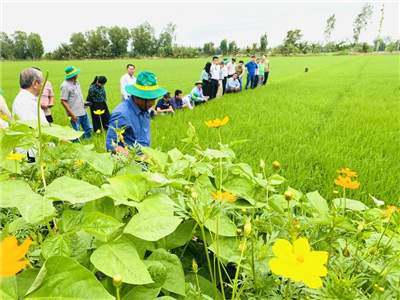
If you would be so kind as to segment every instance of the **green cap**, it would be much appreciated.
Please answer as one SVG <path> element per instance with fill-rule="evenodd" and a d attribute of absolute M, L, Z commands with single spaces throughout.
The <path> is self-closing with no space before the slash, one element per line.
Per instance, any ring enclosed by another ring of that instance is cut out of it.
<path fill-rule="evenodd" d="M 198 96 L 198 94 L 196 93 L 190 93 L 191 98 L 196 102 L 198 102 L 199 101 Z"/>
<path fill-rule="evenodd" d="M 73 77 L 78 74 L 81 70 L 82 69 L 76 69 L 76 68 L 72 66 L 68 66 L 65 70 L 66 75 L 65 78 L 66 80 Z"/>
<path fill-rule="evenodd" d="M 203 81 L 201 80 L 197 80 L 194 85 L 201 84 L 203 84 Z"/>
<path fill-rule="evenodd" d="M 0 90 L 0 94 L 4 93 L 3 92 L 1 88 Z"/>
<path fill-rule="evenodd" d="M 128 94 L 144 99 L 155 99 L 158 97 L 165 95 L 168 91 L 160 87 L 159 86 L 156 79 L 156 75 L 154 73 L 147 71 L 143 71 L 138 74 L 136 82 L 132 85 L 125 86 L 125 89 Z"/>
<path fill-rule="evenodd" d="M 224 63 L 226 64 L 230 62 L 227 57 L 224 57 L 223 60 Z"/>

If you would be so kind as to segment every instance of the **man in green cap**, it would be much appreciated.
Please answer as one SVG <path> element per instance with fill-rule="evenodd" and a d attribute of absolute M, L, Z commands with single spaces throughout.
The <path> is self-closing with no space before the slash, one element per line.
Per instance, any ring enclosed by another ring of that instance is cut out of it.
<path fill-rule="evenodd" d="M 128 156 L 129 153 L 126 146 L 137 147 L 139 146 L 150 147 L 151 142 L 150 137 L 150 115 L 149 110 L 154 105 L 157 98 L 167 93 L 167 91 L 158 85 L 155 74 L 148 71 L 143 71 L 138 76 L 135 84 L 126 86 L 125 89 L 130 96 L 124 100 L 115 108 L 110 117 L 109 128 L 107 132 L 106 145 L 107 151 L 111 151 L 115 153 L 119 152 Z"/>
<path fill-rule="evenodd" d="M 90 119 L 85 109 L 83 96 L 80 85 L 77 79 L 81 69 L 77 69 L 72 66 L 68 66 L 65 70 L 66 75 L 64 81 L 61 86 L 61 101 L 67 113 L 67 116 L 70 117 L 71 126 L 77 131 L 80 131 L 80 127 L 82 126 L 84 133 L 82 137 L 83 139 L 87 139 L 91 138 L 91 133 L 93 129 Z M 78 140 L 73 141 L 78 143 Z"/>
<path fill-rule="evenodd" d="M 195 87 L 192 89 L 191 94 L 196 93 L 198 96 L 198 100 L 201 102 L 199 103 L 207 102 L 209 98 L 209 96 L 204 96 L 203 91 L 203 81 L 199 80 L 194 83 Z"/>

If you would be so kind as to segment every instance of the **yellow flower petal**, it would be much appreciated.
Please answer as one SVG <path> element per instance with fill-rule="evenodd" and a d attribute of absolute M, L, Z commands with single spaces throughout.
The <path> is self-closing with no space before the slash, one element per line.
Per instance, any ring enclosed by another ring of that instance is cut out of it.
<path fill-rule="evenodd" d="M 227 115 L 221 122 L 221 126 L 222 126 L 228 123 L 229 119 L 229 118 Z"/>
<path fill-rule="evenodd" d="M 305 256 L 310 253 L 310 246 L 308 240 L 305 238 L 298 238 L 294 243 L 294 253 L 295 251 L 296 255 L 300 255 L 304 256 L 304 260 L 305 260 Z"/>
<path fill-rule="evenodd" d="M 14 275 L 24 268 L 27 264 L 31 263 L 28 261 L 18 261 L 25 256 L 28 251 L 32 241 L 29 237 L 19 246 L 18 245 L 17 240 L 15 236 L 10 236 L 6 238 L 1 243 L 1 263 L 0 267 L 1 271 L 1 277 L 9 277 Z"/>
<path fill-rule="evenodd" d="M 306 272 L 302 274 L 302 279 L 301 279 L 306 286 L 313 289 L 317 289 L 321 287 L 322 287 L 322 281 L 320 277 L 319 277 Z"/>
<path fill-rule="evenodd" d="M 326 263 L 328 259 L 328 253 L 324 251 L 312 251 L 314 252 L 309 252 L 306 256 L 306 260 L 307 262 L 310 261 L 316 264 L 318 264 L 322 265 Z M 326 275 L 322 275 L 320 276 L 324 276 Z"/>
<path fill-rule="evenodd" d="M 31 263 L 27 260 L 23 261 L 19 261 L 12 263 L 3 265 L 2 263 L 1 268 L 1 278 L 5 277 L 9 277 L 13 276 L 19 272 L 27 266 L 27 265 Z"/>
<path fill-rule="evenodd" d="M 295 282 L 299 282 L 301 280 L 302 276 L 300 267 L 294 264 L 289 263 L 281 259 L 277 258 L 270 260 L 269 265 L 270 267 L 272 272 L 277 275 L 280 276 L 294 280 Z"/>
<path fill-rule="evenodd" d="M 292 244 L 288 241 L 283 239 L 279 239 L 273 246 L 273 252 L 278 258 L 285 259 L 293 255 L 293 249 Z"/>

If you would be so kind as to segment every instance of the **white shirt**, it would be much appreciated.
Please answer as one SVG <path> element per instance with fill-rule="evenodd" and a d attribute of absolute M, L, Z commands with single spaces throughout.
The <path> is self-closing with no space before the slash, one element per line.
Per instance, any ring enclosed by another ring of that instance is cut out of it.
<path fill-rule="evenodd" d="M 233 75 L 235 72 L 235 68 L 236 64 L 234 62 L 233 64 L 231 60 L 226 66 L 227 67 L 227 71 L 228 75 Z M 238 75 L 240 75 L 239 73 Z"/>
<path fill-rule="evenodd" d="M 228 75 L 228 70 L 226 65 L 223 65 L 225 66 L 221 69 L 223 76 L 223 77 L 227 77 Z"/>
<path fill-rule="evenodd" d="M 132 84 L 136 83 L 136 78 L 133 76 L 131 76 L 127 73 L 123 75 L 120 80 L 121 89 L 121 93 L 123 97 L 123 99 L 125 99 L 129 97 L 129 94 L 126 92 L 125 87 L 125 86 L 130 85 L 134 85 Z"/>
<path fill-rule="evenodd" d="M 219 64 L 216 65 L 212 64 L 210 70 L 211 74 L 211 78 L 217 80 L 221 79 L 220 78 L 220 71 L 221 69 Z"/>

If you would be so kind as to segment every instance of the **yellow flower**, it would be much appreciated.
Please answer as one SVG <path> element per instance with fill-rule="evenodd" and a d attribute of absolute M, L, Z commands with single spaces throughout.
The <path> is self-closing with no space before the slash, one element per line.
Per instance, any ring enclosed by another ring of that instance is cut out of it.
<path fill-rule="evenodd" d="M 1 278 L 6 277 L 11 277 L 19 272 L 29 264 L 30 264 L 29 260 L 20 261 L 20 259 L 24 257 L 28 251 L 32 241 L 29 237 L 18 247 L 16 236 L 7 236 L 1 243 L 1 268 L 0 266 L 1 272 Z"/>
<path fill-rule="evenodd" d="M 25 155 L 21 154 L 20 154 L 16 152 L 17 153 L 10 153 L 7 157 L 6 159 L 11 160 L 16 160 L 20 161 L 21 159 L 25 157 Z"/>
<path fill-rule="evenodd" d="M 105 113 L 105 110 L 97 110 L 92 112 L 95 113 L 93 114 L 100 115 Z"/>
<path fill-rule="evenodd" d="M 68 117 L 68 120 L 71 121 L 71 117 Z"/>
<path fill-rule="evenodd" d="M 234 202 L 238 199 L 234 198 L 236 197 L 236 194 L 234 193 L 231 194 L 229 191 L 227 191 L 223 193 L 221 191 L 217 191 L 217 193 L 215 194 L 212 192 L 211 191 L 212 197 L 212 198 L 216 200 L 220 199 L 220 202 Z"/>
<path fill-rule="evenodd" d="M 2 114 L 1 113 L 0 118 L 4 119 L 8 119 L 8 115 L 6 114 Z"/>
<path fill-rule="evenodd" d="M 387 208 L 390 210 L 400 212 L 400 209 L 395 206 L 387 205 Z"/>
<path fill-rule="evenodd" d="M 77 166 L 81 166 L 83 164 L 83 160 L 81 159 L 75 159 L 75 165 Z"/>
<path fill-rule="evenodd" d="M 357 172 L 352 171 L 351 172 L 349 168 L 343 169 L 342 167 L 342 170 L 337 170 L 336 172 L 340 174 L 346 174 L 348 178 L 349 177 L 357 177 Z"/>
<path fill-rule="evenodd" d="M 43 168 L 46 168 L 47 164 L 45 163 L 43 163 Z"/>
<path fill-rule="evenodd" d="M 204 121 L 207 126 L 211 128 L 218 128 L 228 123 L 229 119 L 230 118 L 226 116 L 221 122 L 221 120 L 217 118 L 216 120 L 212 121 L 213 120 L 205 121 Z"/>
<path fill-rule="evenodd" d="M 98 134 L 102 133 L 101 132 L 101 130 L 99 129 L 95 132 Z"/>
<path fill-rule="evenodd" d="M 277 258 L 272 259 L 269 263 L 272 272 L 277 275 L 290 279 L 296 282 L 302 281 L 307 287 L 315 289 L 322 287 L 322 281 L 320 277 L 326 276 L 328 272 L 326 267 L 322 265 L 327 262 L 328 256 L 327 252 L 323 251 L 315 251 L 311 252 L 309 243 L 306 238 L 300 238 L 295 241 L 293 245 L 287 240 L 281 239 L 276 242 L 273 247 L 273 251 Z"/>
<path fill-rule="evenodd" d="M 338 179 L 335 179 L 334 182 L 336 185 L 341 186 L 345 188 L 357 189 L 360 185 L 360 182 L 356 181 L 358 180 L 352 181 L 351 182 L 351 178 L 348 176 L 344 178 L 340 175 L 339 175 Z"/>

